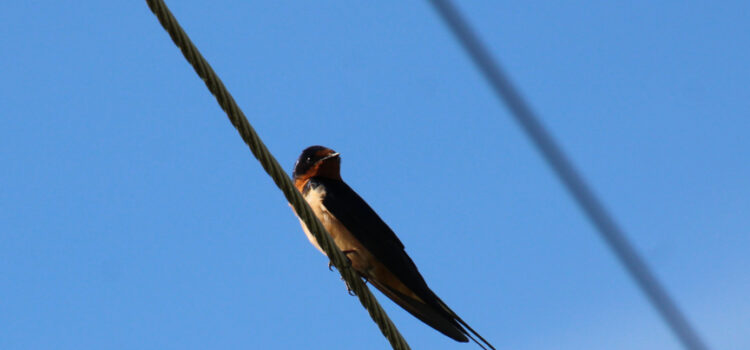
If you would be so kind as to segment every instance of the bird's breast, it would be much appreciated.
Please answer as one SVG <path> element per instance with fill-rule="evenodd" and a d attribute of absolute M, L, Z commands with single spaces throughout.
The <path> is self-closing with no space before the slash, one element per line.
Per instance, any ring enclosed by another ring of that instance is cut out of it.
<path fill-rule="evenodd" d="M 346 254 L 355 269 L 366 276 L 368 276 L 377 263 L 372 255 L 354 236 L 323 204 L 326 193 L 324 186 L 317 186 L 308 190 L 303 196 L 308 203 L 316 216 L 321 222 L 330 235 L 337 247 Z M 309 241 L 320 251 L 325 254 L 323 250 L 304 222 L 300 219 L 302 227 Z"/>
<path fill-rule="evenodd" d="M 425 303 L 389 270 L 328 210 L 322 202 L 326 195 L 326 190 L 324 186 L 311 186 L 304 189 L 303 196 L 310 206 L 316 216 L 328 232 L 339 249 L 344 252 L 351 262 L 353 268 L 366 278 L 374 282 L 376 286 L 382 290 L 383 287 L 397 291 L 403 295 L 420 302 Z M 301 226 L 311 244 L 325 255 L 323 250 L 304 222 L 300 219 Z M 383 293 L 392 293 L 387 290 Z"/>

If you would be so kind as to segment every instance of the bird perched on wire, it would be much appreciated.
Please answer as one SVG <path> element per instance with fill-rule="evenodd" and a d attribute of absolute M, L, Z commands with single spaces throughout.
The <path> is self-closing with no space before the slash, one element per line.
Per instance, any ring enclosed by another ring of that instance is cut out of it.
<path fill-rule="evenodd" d="M 401 242 L 394 233 L 362 198 L 343 181 L 340 175 L 340 154 L 330 149 L 320 146 L 311 146 L 304 150 L 295 164 L 293 174 L 295 186 L 302 194 L 339 249 L 347 256 L 352 266 L 360 275 L 400 306 L 425 323 L 449 337 L 460 342 L 468 342 L 469 338 L 485 350 L 485 345 L 491 349 L 496 349 L 476 332 L 443 302 L 427 285 L 411 258 L 407 255 Z M 312 244 L 319 250 L 325 254 L 316 240 L 304 223 L 300 220 L 304 231 Z"/>

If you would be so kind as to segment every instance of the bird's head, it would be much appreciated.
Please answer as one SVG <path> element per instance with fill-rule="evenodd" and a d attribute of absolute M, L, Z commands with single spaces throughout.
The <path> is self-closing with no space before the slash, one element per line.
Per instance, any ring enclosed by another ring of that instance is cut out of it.
<path fill-rule="evenodd" d="M 338 153 L 326 147 L 320 146 L 310 146 L 304 150 L 296 162 L 294 167 L 293 176 L 295 182 L 304 181 L 315 176 L 325 177 L 335 179 L 340 179 L 340 158 Z"/>

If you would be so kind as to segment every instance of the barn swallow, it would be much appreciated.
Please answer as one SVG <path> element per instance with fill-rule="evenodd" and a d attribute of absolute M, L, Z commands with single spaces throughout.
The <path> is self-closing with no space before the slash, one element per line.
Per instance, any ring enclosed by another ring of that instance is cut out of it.
<path fill-rule="evenodd" d="M 330 149 L 320 146 L 311 146 L 304 150 L 295 164 L 293 174 L 295 186 L 302 194 L 337 246 L 348 258 L 352 266 L 365 281 L 369 282 L 397 304 L 423 322 L 449 337 L 460 342 L 468 342 L 467 336 L 485 350 L 485 345 L 491 349 L 496 349 L 476 332 L 454 312 L 429 288 L 412 260 L 407 254 L 401 241 L 388 226 L 362 198 L 343 181 L 340 175 L 340 154 Z M 309 231 L 304 223 L 300 220 L 304 231 L 311 243 L 319 250 L 325 254 L 315 238 Z"/>

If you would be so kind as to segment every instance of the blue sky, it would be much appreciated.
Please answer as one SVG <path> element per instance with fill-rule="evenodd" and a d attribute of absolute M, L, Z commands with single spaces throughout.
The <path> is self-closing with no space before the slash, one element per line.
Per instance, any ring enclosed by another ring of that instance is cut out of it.
<path fill-rule="evenodd" d="M 0 107 L 0 277 L 0 349 L 220 349 L 285 348 L 382 349 L 389 345 L 321 254 L 309 245 L 292 211 L 143 2 L 58 1 L 40 3 L 7 1 L 0 4 Z M 396 232 L 434 291 L 498 349 L 681 349 L 677 343 L 564 190 L 426 2 L 226 2 L 171 1 L 171 9 L 230 90 L 271 151 L 289 171 L 302 148 L 319 143 L 342 153 L 343 178 L 364 197 Z M 750 5 L 747 1 L 701 2 L 463 2 L 459 5 L 710 346 L 716 349 L 750 349 L 750 140 Z M 437 333 L 377 294 L 413 349 L 470 349 Z"/>

